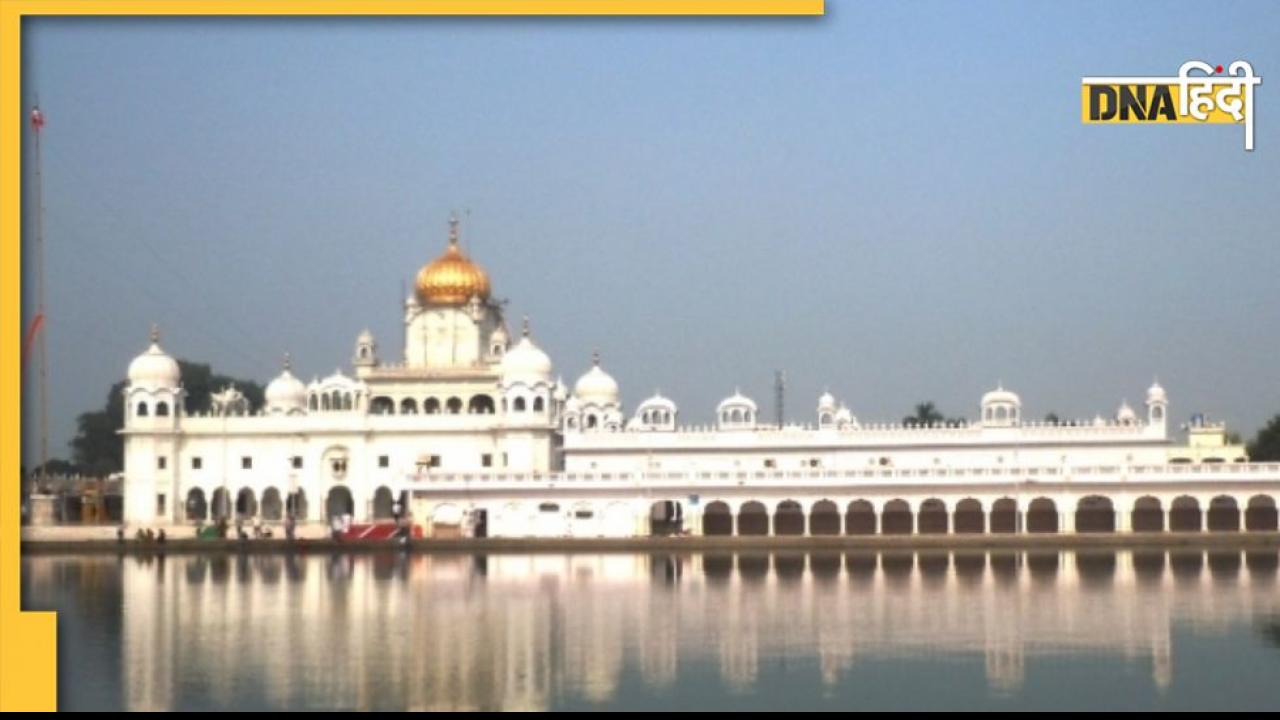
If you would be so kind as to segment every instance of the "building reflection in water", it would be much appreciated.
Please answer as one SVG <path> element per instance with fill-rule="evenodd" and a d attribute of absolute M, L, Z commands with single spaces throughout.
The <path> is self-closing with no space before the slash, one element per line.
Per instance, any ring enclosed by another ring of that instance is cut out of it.
<path fill-rule="evenodd" d="M 1105 654 L 1150 666 L 1153 685 L 1164 688 L 1173 680 L 1172 629 L 1175 623 L 1205 632 L 1276 615 L 1277 553 L 1174 551 L 1093 552 L 1018 552 L 647 555 L 306 555 L 182 556 L 121 559 L 122 626 L 121 677 L 128 709 L 250 704 L 279 707 L 541 710 L 568 700 L 603 702 L 613 698 L 625 673 L 632 672 L 656 693 L 675 684 L 683 667 L 713 664 L 730 691 L 752 689 L 764 660 L 815 661 L 823 683 L 834 687 L 859 660 L 948 656 L 984 657 L 987 682 L 996 694 L 1020 688 L 1029 662 L 1040 656 Z"/>

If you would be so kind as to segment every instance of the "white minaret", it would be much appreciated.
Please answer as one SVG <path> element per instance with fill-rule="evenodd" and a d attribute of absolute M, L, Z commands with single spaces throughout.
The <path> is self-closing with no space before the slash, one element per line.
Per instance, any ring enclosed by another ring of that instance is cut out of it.
<path fill-rule="evenodd" d="M 1167 408 L 1168 404 L 1166 391 L 1154 380 L 1147 392 L 1146 404 L 1148 413 L 1148 422 L 1150 426 L 1157 428 L 1163 433 L 1167 428 Z"/>

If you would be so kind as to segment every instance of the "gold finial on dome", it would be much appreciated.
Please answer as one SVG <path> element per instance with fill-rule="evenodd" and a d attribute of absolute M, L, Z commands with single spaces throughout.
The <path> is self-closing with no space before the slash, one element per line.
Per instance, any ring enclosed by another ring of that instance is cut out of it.
<path fill-rule="evenodd" d="M 415 285 L 418 298 L 425 305 L 438 305 L 460 306 L 466 304 L 473 296 L 486 301 L 490 294 L 490 283 L 485 271 L 466 257 L 460 249 L 458 241 L 458 218 L 451 215 L 448 246 L 443 254 L 421 269 L 417 276 Z"/>

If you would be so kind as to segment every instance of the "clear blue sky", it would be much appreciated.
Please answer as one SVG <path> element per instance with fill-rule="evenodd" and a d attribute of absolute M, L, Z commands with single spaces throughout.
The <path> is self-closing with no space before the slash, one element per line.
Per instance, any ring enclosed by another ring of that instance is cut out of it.
<path fill-rule="evenodd" d="M 442 248 L 450 209 L 470 209 L 463 231 L 470 253 L 486 267 L 515 327 L 523 313 L 569 383 L 587 368 L 593 347 L 621 384 L 628 410 L 657 388 L 680 402 L 685 420 L 708 421 L 716 402 L 739 386 L 769 409 L 773 369 L 789 373 L 789 418 L 811 421 L 817 395 L 828 387 L 865 422 L 899 420 L 917 401 L 932 400 L 949 416 L 975 416 L 979 395 L 999 381 L 1021 393 L 1028 417 L 1110 415 L 1124 397 L 1137 407 L 1154 375 L 1168 388 L 1176 420 L 1202 410 L 1249 435 L 1280 407 L 1280 2 L 831 3 L 824 18 L 655 20 L 365 19 L 263 20 L 34 19 L 24 25 L 24 94 L 44 107 L 52 452 L 63 456 L 78 412 L 98 407 L 157 321 L 171 353 L 266 383 L 288 349 L 305 379 L 347 366 L 356 334 L 368 325 L 387 356 L 402 352 L 401 287 Z M 1243 57 L 1265 78 L 1257 93 L 1256 152 L 1244 153 L 1242 127 L 1082 126 L 1078 85 L 1083 75 L 1173 75 L 1188 58 L 1223 64 Z"/>

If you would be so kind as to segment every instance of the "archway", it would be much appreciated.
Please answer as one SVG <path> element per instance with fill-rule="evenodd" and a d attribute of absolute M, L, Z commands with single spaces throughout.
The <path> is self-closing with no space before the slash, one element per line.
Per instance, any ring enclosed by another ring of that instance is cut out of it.
<path fill-rule="evenodd" d="M 850 503 L 847 508 L 845 518 L 845 533 L 851 535 L 874 535 L 877 531 L 877 519 L 873 505 L 867 500 L 857 500 Z"/>
<path fill-rule="evenodd" d="M 482 394 L 474 396 L 469 400 L 468 407 L 468 413 L 473 414 L 494 414 L 496 406 L 493 397 Z"/>
<path fill-rule="evenodd" d="M 189 521 L 197 521 L 202 522 L 206 520 L 208 515 L 208 504 L 203 490 L 199 488 L 193 488 L 188 493 L 186 501 L 186 519 Z"/>
<path fill-rule="evenodd" d="M 918 513 L 917 522 L 918 532 L 922 534 L 946 534 L 949 530 L 949 518 L 946 505 L 942 500 L 935 498 L 929 498 L 922 502 Z"/>
<path fill-rule="evenodd" d="M 722 501 L 715 501 L 708 504 L 703 512 L 703 534 L 710 536 L 726 536 L 733 535 L 733 514 L 728 504 Z"/>
<path fill-rule="evenodd" d="M 1202 515 L 1198 501 L 1194 498 L 1189 496 L 1179 496 L 1172 502 L 1168 520 L 1170 530 L 1176 532 L 1198 532 L 1202 530 Z"/>
<path fill-rule="evenodd" d="M 256 516 L 257 512 L 257 501 L 253 491 L 249 488 L 245 487 L 238 492 L 235 505 L 235 510 L 237 518 L 246 519 Z"/>
<path fill-rule="evenodd" d="M 1131 527 L 1134 532 L 1163 532 L 1165 528 L 1163 508 L 1159 499 L 1152 496 L 1144 496 L 1136 499 L 1131 515 Z"/>
<path fill-rule="evenodd" d="M 220 520 L 229 518 L 231 514 L 231 503 L 229 493 L 225 488 L 219 487 L 213 493 L 212 498 L 211 517 L 215 522 Z"/>
<path fill-rule="evenodd" d="M 773 520 L 773 530 L 775 535 L 784 536 L 805 535 L 805 516 L 802 506 L 794 500 L 784 500 L 778 504 Z"/>
<path fill-rule="evenodd" d="M 1115 513 L 1112 501 L 1107 497 L 1092 495 L 1081 498 L 1078 502 L 1075 514 L 1075 529 L 1077 533 L 1114 533 L 1116 528 Z"/>
<path fill-rule="evenodd" d="M 841 522 L 838 505 L 830 500 L 821 500 L 814 504 L 810 514 L 809 523 L 811 535 L 839 535 L 841 531 Z"/>
<path fill-rule="evenodd" d="M 299 520 L 306 520 L 308 516 L 308 506 L 305 491 L 300 488 L 286 498 L 286 511 L 291 516 Z"/>
<path fill-rule="evenodd" d="M 372 516 L 374 520 L 382 520 L 394 518 L 394 498 L 390 489 L 385 486 L 379 486 L 375 491 L 372 503 Z"/>
<path fill-rule="evenodd" d="M 1207 529 L 1212 532 L 1238 532 L 1240 528 L 1240 511 L 1235 498 L 1228 496 L 1216 496 L 1210 502 L 1206 519 Z"/>
<path fill-rule="evenodd" d="M 1015 533 L 1019 531 L 1019 516 L 1017 502 L 1011 498 L 1000 498 L 993 503 L 990 515 L 990 532 L 1004 534 Z"/>
<path fill-rule="evenodd" d="M 908 503 L 900 498 L 887 502 L 881 516 L 881 532 L 885 535 L 911 535 L 914 530 L 914 520 Z"/>
<path fill-rule="evenodd" d="M 1041 497 L 1035 499 L 1029 504 L 1026 516 L 1026 531 L 1030 533 L 1057 533 L 1059 529 L 1059 520 L 1056 505 L 1051 499 Z"/>
<path fill-rule="evenodd" d="M 263 494 L 261 504 L 261 509 L 262 517 L 266 520 L 277 521 L 282 518 L 283 506 L 279 490 L 274 487 L 268 487 Z"/>
<path fill-rule="evenodd" d="M 353 498 L 349 489 L 344 486 L 338 485 L 331 488 L 326 499 L 326 517 L 331 520 L 335 517 L 341 517 L 354 514 L 355 507 Z"/>
<path fill-rule="evenodd" d="M 748 501 L 741 506 L 737 520 L 738 536 L 761 536 L 769 534 L 769 517 L 766 506 L 762 503 L 757 501 Z"/>
<path fill-rule="evenodd" d="M 656 536 L 679 535 L 683 530 L 683 508 L 678 501 L 663 500 L 652 503 L 650 507 L 649 518 L 649 524 L 650 534 Z"/>
<path fill-rule="evenodd" d="M 954 532 L 958 534 L 981 534 L 985 532 L 985 518 L 981 502 L 972 498 L 967 498 L 958 502 L 955 509 L 953 522 Z"/>
<path fill-rule="evenodd" d="M 1245 530 L 1250 531 L 1276 531 L 1280 526 L 1278 522 L 1277 505 L 1274 498 L 1264 495 L 1255 495 L 1248 500 L 1245 512 Z"/>

